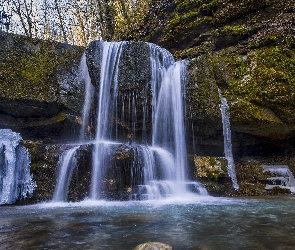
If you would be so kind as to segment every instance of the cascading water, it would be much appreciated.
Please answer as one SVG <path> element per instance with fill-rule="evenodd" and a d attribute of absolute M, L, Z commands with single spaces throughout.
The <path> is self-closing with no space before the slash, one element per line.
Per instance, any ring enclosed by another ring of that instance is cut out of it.
<path fill-rule="evenodd" d="M 91 84 L 98 86 L 97 101 L 93 100 L 90 94 L 93 90 L 89 83 L 90 79 L 86 63 L 87 59 L 82 58 L 81 67 L 81 73 L 85 74 L 84 79 L 86 87 L 85 105 L 83 111 L 83 125 L 81 134 L 85 134 L 91 103 L 96 105 L 96 126 L 93 152 L 92 157 L 92 173 L 89 198 L 95 200 L 105 198 L 100 195 L 106 191 L 102 187 L 106 181 L 107 168 L 111 165 L 116 151 L 123 143 L 133 150 L 133 158 L 130 176 L 131 199 L 159 199 L 172 196 L 180 196 L 194 189 L 202 195 L 207 195 L 205 189 L 201 184 L 187 181 L 186 169 L 187 165 L 184 121 L 183 90 L 185 86 L 184 75 L 186 67 L 186 62 L 175 62 L 171 54 L 166 50 L 152 44 L 148 44 L 150 55 L 151 81 L 142 91 L 130 90 L 126 92 L 120 90 L 119 77 L 123 74 L 120 70 L 121 60 L 124 55 L 124 48 L 128 42 L 104 42 L 100 41 L 93 50 L 99 51 L 98 62 L 99 66 L 94 66 L 100 70 L 99 78 Z M 130 130 L 126 136 L 127 140 L 120 140 L 120 133 L 118 129 L 118 123 L 125 125 L 130 123 Z M 140 144 L 137 136 L 138 110 L 142 106 L 142 132 Z M 151 108 L 151 117 L 149 117 L 147 96 L 150 90 L 151 96 L 150 102 Z M 152 125 L 150 139 L 147 135 L 147 126 L 149 118 Z M 187 188 L 192 185 L 196 188 Z"/>
<path fill-rule="evenodd" d="M 224 139 L 224 148 L 225 158 L 227 159 L 228 163 L 228 173 L 233 183 L 233 187 L 236 189 L 239 189 L 239 186 L 237 182 L 235 170 L 235 166 L 232 151 L 231 131 L 230 126 L 230 121 L 229 106 L 228 106 L 226 98 L 224 97 L 223 96 L 220 89 L 218 89 L 218 91 L 221 102 L 220 108 L 222 116 L 223 129 Z"/>
<path fill-rule="evenodd" d="M 91 184 L 90 195 L 91 199 L 96 199 L 100 198 L 101 183 L 103 176 L 103 169 L 109 160 L 110 152 L 110 145 L 113 144 L 108 142 L 111 138 L 113 124 L 112 119 L 115 107 L 114 106 L 116 102 L 118 87 L 118 77 L 119 63 L 121 52 L 124 42 L 118 43 L 104 42 L 102 48 L 102 55 L 100 76 L 98 104 L 97 111 L 97 116 L 96 133 L 95 144 L 93 154 L 93 170 Z"/>
<path fill-rule="evenodd" d="M 182 90 L 182 78 L 185 67 L 184 63 L 180 61 L 171 65 L 164 74 L 157 100 L 155 115 L 155 120 L 153 123 L 153 138 L 152 142 L 154 147 L 159 147 L 167 150 L 173 155 L 174 167 L 173 172 L 169 171 L 169 175 L 164 175 L 164 179 L 168 179 L 175 182 L 179 192 L 182 193 L 186 190 L 183 184 L 186 179 L 186 175 L 185 171 L 187 167 L 186 156 L 186 147 L 184 133 L 184 114 Z"/>
<path fill-rule="evenodd" d="M 77 151 L 80 147 L 78 146 L 72 148 L 65 151 L 61 156 L 59 160 L 59 172 L 57 182 L 54 193 L 52 201 L 57 202 L 62 201 L 66 201 L 68 192 L 68 189 L 71 178 L 73 171 L 76 166 L 76 155 Z"/>
<path fill-rule="evenodd" d="M 0 132 L 0 204 L 12 204 L 18 199 L 26 198 L 28 196 L 32 195 L 34 189 L 36 185 L 32 180 L 32 177 L 30 173 L 30 157 L 27 149 L 19 144 L 22 139 L 20 135 L 8 129 L 1 129 Z"/>
<path fill-rule="evenodd" d="M 90 109 L 93 101 L 94 89 L 93 85 L 91 84 L 91 80 L 89 74 L 88 68 L 86 62 L 86 54 L 84 53 L 81 59 L 80 65 L 79 67 L 80 75 L 79 73 L 80 79 L 80 81 L 84 82 L 85 88 L 85 96 L 83 109 L 82 114 L 82 121 L 83 121 L 80 132 L 80 140 L 84 140 L 86 134 L 87 127 L 85 127 L 89 124 L 88 119 L 89 121 Z"/>
<path fill-rule="evenodd" d="M 290 190 L 294 195 L 295 191 L 295 179 L 292 172 L 287 165 L 262 165 L 261 167 L 263 168 L 263 172 L 269 172 L 271 175 L 271 177 L 267 178 L 269 182 L 269 183 L 266 187 L 266 189 L 271 189 L 275 187 L 286 188 Z"/>

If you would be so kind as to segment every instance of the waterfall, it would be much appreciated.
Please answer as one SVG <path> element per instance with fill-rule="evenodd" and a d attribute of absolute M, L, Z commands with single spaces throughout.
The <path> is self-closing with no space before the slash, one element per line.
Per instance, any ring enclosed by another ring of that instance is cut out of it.
<path fill-rule="evenodd" d="M 89 124 L 89 120 L 90 110 L 93 100 L 94 88 L 92 84 L 91 83 L 91 79 L 90 79 L 88 67 L 86 63 L 86 54 L 84 53 L 81 59 L 80 65 L 79 68 L 79 72 L 80 82 L 84 82 L 85 88 L 85 93 L 84 104 L 82 114 L 82 124 L 80 132 L 80 138 L 82 141 L 85 137 L 87 131 L 87 127 Z"/>
<path fill-rule="evenodd" d="M 76 153 L 79 148 L 79 146 L 77 146 L 65 151 L 61 156 L 59 160 L 59 172 L 57 182 L 52 200 L 55 202 L 62 201 L 66 201 L 68 192 L 68 189 L 73 171 L 76 166 Z"/>
<path fill-rule="evenodd" d="M 18 199 L 26 198 L 28 195 L 32 195 L 34 189 L 36 185 L 32 180 L 32 177 L 30 173 L 30 158 L 28 150 L 24 147 L 19 144 L 22 139 L 20 135 L 14 132 L 9 129 L 1 129 L 0 132 L 0 204 L 12 204 Z"/>
<path fill-rule="evenodd" d="M 230 126 L 230 121 L 229 106 L 228 106 L 226 98 L 224 97 L 223 96 L 220 89 L 218 89 L 219 96 L 221 101 L 220 108 L 222 116 L 223 129 L 224 139 L 224 148 L 225 158 L 227 159 L 228 163 L 228 173 L 233 183 L 233 186 L 235 189 L 239 189 L 239 185 L 238 185 L 236 177 L 234 161 L 232 151 L 231 131 Z"/>
<path fill-rule="evenodd" d="M 185 169 L 187 169 L 186 154 L 186 146 L 184 134 L 185 133 L 184 124 L 184 115 L 182 83 L 183 72 L 185 71 L 185 64 L 181 61 L 173 64 L 165 71 L 155 107 L 155 119 L 153 123 L 153 138 L 152 142 L 153 146 L 167 149 L 174 157 L 174 165 L 177 166 L 173 174 L 174 176 L 168 179 L 175 181 L 179 189 L 185 188 L 180 184 L 185 181 L 186 177 Z"/>
<path fill-rule="evenodd" d="M 92 156 L 92 171 L 89 198 L 93 200 L 105 198 L 106 191 L 104 186 L 107 181 L 107 173 L 113 164 L 116 150 L 122 145 L 128 147 L 133 156 L 130 173 L 131 199 L 158 199 L 174 196 L 181 196 L 193 189 L 199 194 L 207 195 L 205 188 L 199 183 L 188 181 L 187 176 L 187 157 L 185 137 L 183 94 L 185 82 L 186 61 L 175 62 L 171 54 L 166 50 L 152 44 L 145 44 L 150 51 L 149 66 L 151 70 L 150 82 L 140 90 L 136 89 L 124 82 L 119 82 L 124 78 L 125 71 L 121 70 L 125 47 L 127 42 L 101 42 L 95 44 L 91 51 L 96 51 L 96 55 L 90 55 L 91 59 L 96 58 L 94 69 L 100 71 L 100 75 L 96 73 L 95 82 L 90 83 L 90 79 L 86 63 L 87 59 L 83 56 L 81 64 L 82 68 L 81 72 L 84 76 L 85 85 L 85 102 L 83 110 L 83 123 L 88 122 L 90 109 L 96 110 L 96 125 L 93 151 Z M 142 108 L 142 133 L 140 138 L 137 133 L 138 115 L 139 108 Z M 118 129 L 118 123 L 123 126 L 129 126 L 129 130 L 121 133 Z M 151 126 L 151 134 L 147 136 L 147 127 L 148 121 Z M 92 98 L 93 86 L 97 86 L 97 92 Z M 81 135 L 85 133 L 85 129 L 87 125 L 83 124 Z M 113 179 L 110 183 L 117 183 Z M 148 104 L 148 95 L 151 97 Z M 91 108 L 90 105 L 97 105 Z"/>
<path fill-rule="evenodd" d="M 295 191 L 295 179 L 292 172 L 288 166 L 286 165 L 262 165 L 261 167 L 263 168 L 263 172 L 269 172 L 272 176 L 266 179 L 270 182 L 269 183 L 265 188 L 267 189 L 271 189 L 275 187 L 286 188 L 290 190 L 294 195 Z"/>
<path fill-rule="evenodd" d="M 93 169 L 90 193 L 91 199 L 96 199 L 100 198 L 100 193 L 101 183 L 103 176 L 103 168 L 107 163 L 110 153 L 110 143 L 104 142 L 112 139 L 111 137 L 113 124 L 112 119 L 114 112 L 114 105 L 116 102 L 118 86 L 118 78 L 119 62 L 121 55 L 122 47 L 124 46 L 124 42 L 102 42 L 102 54 L 99 89 L 98 98 L 97 117 L 96 132 L 95 145 L 93 153 Z"/>
<path fill-rule="evenodd" d="M 136 147 L 136 161 L 134 161 L 134 167 L 137 171 L 138 167 L 144 171 L 139 170 L 139 174 L 133 176 L 139 179 L 144 179 L 143 183 L 139 185 L 138 184 L 139 188 L 133 193 L 132 199 L 140 199 L 138 200 L 147 199 L 149 200 L 154 199 L 158 199 L 166 197 L 172 194 L 182 193 L 182 186 L 177 183 L 173 182 L 173 177 L 175 176 L 174 163 L 173 155 L 166 150 L 160 148 L 144 146 L 145 145 L 140 145 Z M 157 169 L 157 166 L 160 166 L 160 169 Z M 138 182 L 135 180 L 133 181 L 136 183 Z"/>

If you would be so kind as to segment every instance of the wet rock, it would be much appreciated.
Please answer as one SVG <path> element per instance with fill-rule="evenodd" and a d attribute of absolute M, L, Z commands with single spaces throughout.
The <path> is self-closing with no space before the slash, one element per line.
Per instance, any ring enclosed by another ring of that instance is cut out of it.
<path fill-rule="evenodd" d="M 135 89 L 140 91 L 146 87 L 146 84 L 150 82 L 151 78 L 150 55 L 150 51 L 148 43 L 138 42 L 125 42 L 122 46 L 122 53 L 120 58 L 119 69 L 118 83 L 119 87 L 119 91 L 129 91 Z M 102 41 L 93 41 L 87 46 L 86 51 L 87 64 L 88 66 L 92 84 L 96 85 L 98 87 L 100 80 L 100 71 L 102 55 Z"/>
<path fill-rule="evenodd" d="M 209 194 L 215 196 L 219 196 L 230 195 L 234 193 L 233 184 L 228 174 L 227 169 L 228 164 L 226 158 L 207 156 L 194 156 L 194 176 L 204 184 Z"/>
<path fill-rule="evenodd" d="M 121 44 L 122 53 L 120 57 L 115 60 L 120 60 L 119 64 L 118 85 L 118 90 L 117 107 L 121 107 L 116 110 L 116 117 L 109 117 L 113 120 L 115 124 L 113 134 L 120 140 L 128 140 L 136 141 L 142 139 L 143 127 L 145 116 L 151 117 L 151 77 L 150 48 L 149 44 L 141 42 L 125 42 Z M 99 91 L 101 59 L 102 59 L 102 41 L 93 41 L 87 46 L 85 54 L 86 52 L 87 63 L 92 84 L 93 84 L 97 91 Z M 146 125 L 145 129 L 150 130 L 151 126 L 151 121 L 145 121 Z M 96 121 L 96 110 L 92 111 L 93 121 Z M 94 100 L 94 106 L 96 108 L 97 98 L 95 95 Z M 144 115 L 143 111 L 145 108 L 149 113 Z M 136 119 L 132 116 L 136 111 Z M 92 129 L 95 129 L 95 124 L 93 124 Z M 147 104 L 146 108 L 142 107 Z M 135 127 L 135 131 L 132 129 Z"/>
<path fill-rule="evenodd" d="M 18 204 L 26 204 L 52 200 L 57 181 L 62 153 L 75 146 L 71 144 L 46 144 L 41 141 L 32 141 L 24 140 L 21 144 L 29 150 L 31 161 L 31 173 L 36 184 L 32 197 L 19 201 Z M 93 144 L 85 144 L 80 146 L 77 152 L 77 162 L 70 180 L 68 193 L 67 197 L 67 201 L 80 201 L 86 198 L 89 194 L 89 189 L 91 177 L 91 170 L 92 154 Z"/>

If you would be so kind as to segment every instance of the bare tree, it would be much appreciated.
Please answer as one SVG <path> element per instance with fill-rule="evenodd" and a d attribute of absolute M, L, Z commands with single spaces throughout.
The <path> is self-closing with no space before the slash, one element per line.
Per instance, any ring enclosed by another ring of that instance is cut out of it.
<path fill-rule="evenodd" d="M 73 0 L 71 3 L 71 7 L 69 10 L 71 16 L 72 16 L 71 20 L 71 24 L 69 28 L 69 34 L 73 42 L 73 43 L 86 46 L 91 40 L 96 39 L 101 39 L 101 28 L 99 20 L 100 16 L 99 10 L 100 10 L 99 6 L 96 0 L 89 0 L 85 1 Z"/>
<path fill-rule="evenodd" d="M 132 33 L 132 30 L 136 30 L 143 22 L 145 16 L 151 7 L 151 3 L 156 0 L 7 0 L 13 13 L 14 26 L 11 30 L 12 32 L 24 34 L 30 37 L 36 37 L 64 42 L 73 44 L 86 46 L 92 39 L 115 40 L 120 40 L 123 38 L 128 38 L 128 34 Z"/>
<path fill-rule="evenodd" d="M 67 35 L 65 26 L 63 18 L 61 11 L 60 4 L 59 6 L 59 2 L 58 0 L 54 0 L 55 6 L 56 11 L 58 16 L 59 26 L 61 30 L 63 39 L 64 42 L 67 43 Z"/>
<path fill-rule="evenodd" d="M 4 30 L 8 31 L 9 29 L 11 17 L 12 16 L 10 12 L 11 12 L 8 7 L 8 0 L 1 0 L 0 3 L 0 31 L 3 30 Z"/>
<path fill-rule="evenodd" d="M 36 28 L 34 8 L 34 1 L 32 0 L 12 0 L 11 3 L 12 7 L 12 11 L 17 15 L 20 21 L 20 24 L 26 36 L 33 37 Z"/>

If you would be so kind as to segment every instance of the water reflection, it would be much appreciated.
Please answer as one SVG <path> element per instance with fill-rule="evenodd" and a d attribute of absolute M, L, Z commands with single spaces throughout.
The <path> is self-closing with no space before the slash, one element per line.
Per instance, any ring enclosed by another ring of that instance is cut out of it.
<path fill-rule="evenodd" d="M 149 203 L 133 202 L 107 205 L 81 206 L 74 204 L 63 207 L 30 206 L 22 207 L 5 206 L 0 208 L 0 249 L 129 249 L 133 249 L 137 244 L 148 241 L 160 241 L 172 245 L 176 250 L 189 249 L 285 249 L 294 249 L 295 241 L 295 214 L 294 210 L 295 200 L 290 198 L 278 199 L 248 200 L 230 200 L 216 199 L 212 202 L 178 205 L 174 204 L 160 205 Z"/>

